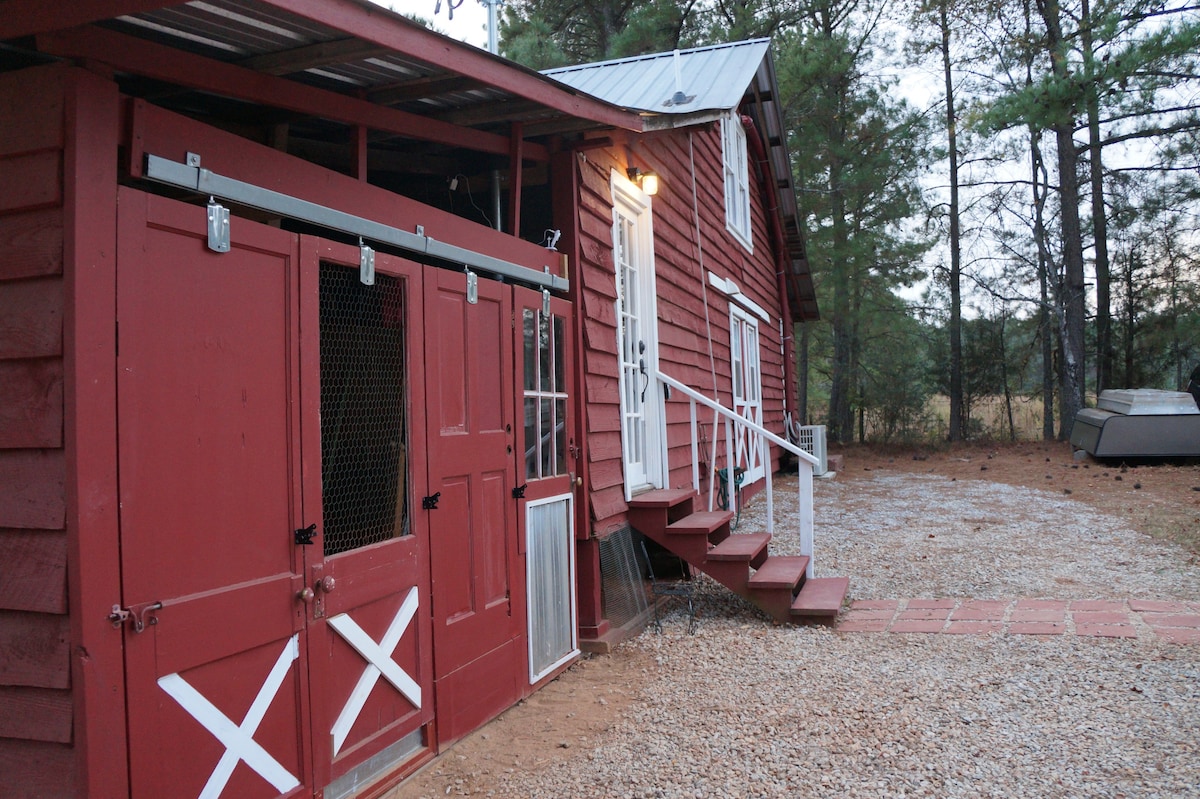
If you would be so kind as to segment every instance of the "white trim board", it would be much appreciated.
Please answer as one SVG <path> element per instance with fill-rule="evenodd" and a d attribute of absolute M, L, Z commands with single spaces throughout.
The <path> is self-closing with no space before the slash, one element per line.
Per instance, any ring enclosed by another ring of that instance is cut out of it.
<path fill-rule="evenodd" d="M 710 270 L 708 276 L 709 284 L 735 302 L 742 306 L 767 323 L 771 322 L 770 314 L 761 306 L 742 293 L 736 283 L 731 279 L 719 277 Z"/>

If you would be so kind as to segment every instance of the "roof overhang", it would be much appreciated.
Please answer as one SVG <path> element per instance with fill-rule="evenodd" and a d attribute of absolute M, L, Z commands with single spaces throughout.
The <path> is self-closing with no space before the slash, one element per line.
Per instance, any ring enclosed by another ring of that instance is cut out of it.
<path fill-rule="evenodd" d="M 536 138 L 604 127 L 642 132 L 642 119 L 635 113 L 574 90 L 515 63 L 444 36 L 366 0 L 210 0 L 188 2 L 156 0 L 94 0 L 90 2 L 48 3 L 43 0 L 5 0 L 0 22 L 0 54 L 5 64 L 21 64 L 21 57 L 69 59 L 109 69 L 128 84 L 138 82 L 145 92 L 212 109 L 224 102 L 226 113 L 274 115 L 293 123 L 307 119 L 314 125 L 331 122 L 364 127 L 374 134 L 422 141 L 430 145 L 507 156 L 513 134 L 526 139 L 524 158 L 543 161 L 549 154 Z"/>

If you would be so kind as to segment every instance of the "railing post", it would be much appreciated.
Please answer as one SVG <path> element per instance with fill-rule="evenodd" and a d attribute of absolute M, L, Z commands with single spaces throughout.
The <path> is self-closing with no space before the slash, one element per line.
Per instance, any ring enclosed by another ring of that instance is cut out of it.
<path fill-rule="evenodd" d="M 689 398 L 690 410 L 691 440 L 692 466 L 693 489 L 699 495 L 699 458 L 697 421 L 697 410 L 696 403 L 694 399 Z"/>
<path fill-rule="evenodd" d="M 725 427 L 726 473 L 726 486 L 728 505 L 727 510 L 737 512 L 737 508 L 734 468 L 733 437 L 734 431 L 733 422 L 729 417 L 725 417 L 726 423 Z"/>
<path fill-rule="evenodd" d="M 766 532 L 773 535 L 774 531 L 773 492 L 773 474 L 769 457 L 769 444 L 766 438 L 761 436 L 755 436 L 760 443 L 760 461 L 763 465 L 764 473 L 767 509 Z"/>
<path fill-rule="evenodd" d="M 718 410 L 713 409 L 713 420 L 711 426 L 712 434 L 712 440 L 710 445 L 709 468 L 708 480 L 709 486 L 709 496 L 707 508 L 710 512 L 714 510 L 714 494 L 716 490 L 717 478 L 716 469 L 717 441 L 719 437 L 719 429 L 721 417 Z"/>
<path fill-rule="evenodd" d="M 813 552 L 814 542 L 813 483 L 813 466 L 807 460 L 799 459 L 798 468 L 798 501 L 797 514 L 799 526 L 801 554 L 809 557 L 806 573 L 806 578 L 812 578 L 814 574 L 814 556 Z"/>

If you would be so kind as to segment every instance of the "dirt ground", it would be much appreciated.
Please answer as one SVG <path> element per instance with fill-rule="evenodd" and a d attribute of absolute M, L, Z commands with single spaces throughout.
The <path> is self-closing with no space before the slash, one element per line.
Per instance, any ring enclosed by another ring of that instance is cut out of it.
<path fill-rule="evenodd" d="M 835 479 L 842 481 L 869 479 L 871 471 L 882 470 L 941 475 L 957 480 L 982 480 L 1060 492 L 1127 520 L 1132 529 L 1176 542 L 1189 553 L 1192 564 L 1200 558 L 1200 461 L 1157 463 L 1098 462 L 1088 458 L 1078 461 L 1067 443 L 1026 442 L 1014 444 L 963 445 L 923 449 L 854 447 L 840 451 L 845 461 Z M 638 699 L 635 675 L 656 668 L 650 654 L 621 646 L 608 656 L 586 657 L 572 666 L 566 673 L 477 732 L 463 739 L 385 798 L 412 799 L 484 792 L 505 772 L 546 768 L 576 755 L 615 723 L 623 709 Z"/>
<path fill-rule="evenodd" d="M 1132 528 L 1158 538 L 1169 539 L 1183 546 L 1194 560 L 1200 556 L 1200 459 L 1129 462 L 1114 460 L 1076 459 L 1068 443 L 1023 442 L 1011 444 L 963 445 L 933 449 L 877 449 L 858 447 L 844 450 L 845 468 L 835 479 L 852 480 L 874 469 L 945 475 L 953 479 L 975 479 L 1060 492 L 1110 514 L 1126 519 Z"/>

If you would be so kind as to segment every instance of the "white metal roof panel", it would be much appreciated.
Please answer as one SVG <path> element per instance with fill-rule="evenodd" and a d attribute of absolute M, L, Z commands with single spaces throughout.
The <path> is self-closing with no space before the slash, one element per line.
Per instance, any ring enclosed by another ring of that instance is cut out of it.
<path fill-rule="evenodd" d="M 768 53 L 770 39 L 751 40 L 546 70 L 542 73 L 574 88 L 623 108 L 661 114 L 691 114 L 699 111 L 728 110 L 738 105 Z"/>

